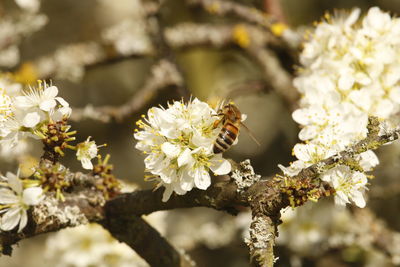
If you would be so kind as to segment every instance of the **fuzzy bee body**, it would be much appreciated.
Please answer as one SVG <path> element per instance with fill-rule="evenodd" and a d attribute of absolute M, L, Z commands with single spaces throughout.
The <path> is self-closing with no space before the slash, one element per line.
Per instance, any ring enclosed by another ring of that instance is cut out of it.
<path fill-rule="evenodd" d="M 241 123 L 242 117 L 240 110 L 236 106 L 231 103 L 229 103 L 219 110 L 218 115 L 223 117 L 215 122 L 214 127 L 216 127 L 222 122 L 223 126 L 219 134 L 214 143 L 213 148 L 213 153 L 216 154 L 222 153 L 229 149 L 238 137 L 240 127 Z"/>
<path fill-rule="evenodd" d="M 225 152 L 226 150 L 230 148 L 235 141 L 239 133 L 239 128 L 237 127 L 233 124 L 228 122 L 224 125 L 215 142 L 213 148 L 213 153 L 216 154 Z"/>

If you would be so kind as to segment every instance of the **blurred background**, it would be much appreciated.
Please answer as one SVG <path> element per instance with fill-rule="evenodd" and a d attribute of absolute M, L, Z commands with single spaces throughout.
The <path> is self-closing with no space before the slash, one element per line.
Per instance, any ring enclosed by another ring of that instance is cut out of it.
<path fill-rule="evenodd" d="M 133 130 L 135 121 L 152 106 L 166 105 L 167 101 L 186 99 L 192 96 L 214 104 L 222 99 L 232 99 L 247 117 L 246 124 L 262 144 L 258 147 L 243 130 L 238 145 L 231 148 L 224 156 L 239 161 L 249 158 L 257 173 L 266 176 L 279 172 L 278 164 L 288 165 L 293 159 L 291 149 L 298 141 L 299 128 L 290 116 L 296 103 L 274 88 L 268 63 L 253 52 L 260 47 L 271 53 L 287 77 L 295 75 L 299 45 L 291 48 L 281 47 L 279 41 L 264 41 L 271 36 L 270 30 L 234 14 L 220 14 L 217 5 L 202 6 L 200 1 L 168 0 L 159 3 L 143 0 L 110 0 L 58 1 L 42 0 L 37 8 L 33 0 L 18 1 L 0 0 L 0 71 L 15 73 L 20 82 L 30 83 L 40 78 L 50 80 L 59 88 L 61 96 L 69 102 L 73 109 L 72 127 L 78 131 L 77 139 L 82 140 L 91 135 L 98 144 L 107 143 L 107 147 L 101 149 L 101 154 L 110 153 L 116 176 L 135 188 L 152 188 L 153 184 L 144 182 L 144 156 L 134 148 Z M 390 247 L 391 251 L 371 237 L 374 230 L 389 229 L 390 242 L 400 245 L 400 215 L 400 184 L 398 180 L 400 145 L 395 144 L 378 150 L 381 163 L 375 171 L 368 195 L 369 210 L 361 213 L 354 208 L 340 209 L 334 206 L 331 198 L 293 210 L 287 210 L 284 214 L 276 251 L 279 259 L 275 266 L 400 266 L 400 247 Z M 186 250 L 199 266 L 249 266 L 248 251 L 243 241 L 250 221 L 250 213 L 245 210 L 236 217 L 204 208 L 155 213 L 148 218 L 175 246 Z M 0 257 L 0 266 L 146 266 L 144 262 L 128 248 L 115 242 L 100 226 L 92 225 L 85 228 L 71 229 L 22 241 L 11 257 Z M 400 2 L 395 0 L 284 0 L 278 1 L 243 0 L 231 2 L 273 14 L 265 19 L 286 22 L 293 30 L 294 40 L 301 39 L 302 33 L 328 11 L 358 7 L 365 11 L 373 5 L 395 14 L 400 11 Z M 41 143 L 31 143 L 24 152 L 13 157 L 3 151 L 0 166 L 2 172 L 14 171 L 21 162 L 35 164 L 41 155 Z M 80 164 L 71 152 L 62 162 L 74 171 L 80 170 Z M 111 111 L 128 103 L 135 103 L 123 117 Z M 252 35 L 242 34 L 238 25 L 254 26 Z M 245 38 L 260 38 L 259 47 L 250 47 Z M 169 66 L 159 65 L 164 58 L 174 65 L 173 74 L 169 74 Z M 172 80 L 162 86 L 154 85 L 150 81 L 163 81 L 163 75 Z M 223 36 L 227 29 L 221 27 L 234 28 L 231 40 Z M 103 118 L 96 113 L 96 106 L 105 113 Z M 192 25 L 208 26 L 199 30 Z M 223 30 L 214 32 L 219 26 Z"/>

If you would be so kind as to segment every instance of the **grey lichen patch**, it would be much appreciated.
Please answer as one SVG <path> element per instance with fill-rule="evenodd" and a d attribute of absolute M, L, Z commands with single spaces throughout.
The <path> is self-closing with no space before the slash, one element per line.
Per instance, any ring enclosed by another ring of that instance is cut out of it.
<path fill-rule="evenodd" d="M 239 163 L 238 167 L 232 171 L 231 177 L 235 180 L 235 182 L 237 185 L 237 191 L 238 193 L 242 193 L 252 185 L 260 180 L 261 176 L 255 173 L 253 168 L 250 163 L 250 162 L 249 158 L 244 161 Z"/>
<path fill-rule="evenodd" d="M 259 266 L 273 266 L 273 264 L 276 260 L 273 253 L 273 248 L 275 241 L 275 227 L 269 217 L 262 215 L 258 215 L 254 217 L 250 227 L 250 239 L 245 240 L 246 243 L 250 250 L 251 260 L 257 262 Z"/>
<path fill-rule="evenodd" d="M 273 236 L 270 232 L 269 234 L 270 229 L 266 223 L 264 222 L 262 217 L 255 217 L 253 221 L 252 226 L 250 229 L 251 242 L 252 247 L 256 249 L 266 249 L 273 244 L 270 243 L 275 241 L 273 241 Z"/>
<path fill-rule="evenodd" d="M 38 227 L 40 227 L 42 231 L 46 229 L 55 227 L 56 226 L 76 226 L 88 223 L 88 219 L 86 217 L 81 211 L 79 207 L 77 206 L 60 205 L 60 201 L 55 198 L 51 196 L 47 196 L 40 204 L 33 209 L 32 215 Z"/>
<path fill-rule="evenodd" d="M 76 194 L 75 198 L 78 199 L 83 199 L 88 201 L 91 205 L 96 206 L 104 206 L 106 202 L 106 201 L 103 195 L 100 193 L 99 192 L 86 190 L 86 191 L 81 192 Z"/>

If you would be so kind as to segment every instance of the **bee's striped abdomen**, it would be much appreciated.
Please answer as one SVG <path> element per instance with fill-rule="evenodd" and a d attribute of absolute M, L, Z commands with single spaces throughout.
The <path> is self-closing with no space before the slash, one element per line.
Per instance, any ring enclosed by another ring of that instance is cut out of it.
<path fill-rule="evenodd" d="M 228 122 L 224 125 L 215 142 L 213 148 L 213 153 L 216 154 L 221 153 L 227 150 L 233 143 L 236 139 L 238 134 L 239 129 L 234 125 L 233 124 Z"/>

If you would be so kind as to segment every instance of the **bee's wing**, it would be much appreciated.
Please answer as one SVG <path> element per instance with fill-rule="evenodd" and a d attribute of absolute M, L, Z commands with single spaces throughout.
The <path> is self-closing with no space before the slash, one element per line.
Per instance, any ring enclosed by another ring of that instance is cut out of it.
<path fill-rule="evenodd" d="M 246 129 L 247 132 L 253 141 L 259 146 L 261 145 L 260 143 L 252 132 L 245 124 L 241 122 L 242 123 L 240 123 L 243 128 Z"/>

